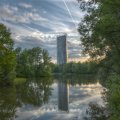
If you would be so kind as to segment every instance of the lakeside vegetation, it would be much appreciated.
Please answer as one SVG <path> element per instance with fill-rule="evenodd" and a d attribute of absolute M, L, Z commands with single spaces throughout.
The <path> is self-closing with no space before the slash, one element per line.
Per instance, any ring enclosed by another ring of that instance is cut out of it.
<path fill-rule="evenodd" d="M 99 64 L 95 62 L 91 62 L 90 61 L 82 63 L 80 62 L 76 63 L 74 62 L 70 62 L 63 65 L 51 64 L 52 72 L 54 74 L 67 74 L 65 75 L 70 74 L 79 74 L 77 75 L 84 74 L 97 74 L 98 70 L 98 68 Z"/>
<path fill-rule="evenodd" d="M 106 90 L 104 92 L 105 107 L 94 104 L 90 104 L 89 108 L 87 112 L 89 117 L 85 117 L 86 120 L 119 120 L 120 118 L 120 61 L 120 14 L 119 16 L 120 8 L 120 1 L 118 0 L 112 1 L 114 0 L 89 0 L 89 2 L 85 2 L 84 0 L 78 0 L 81 4 L 81 9 L 88 13 L 80 24 L 78 30 L 81 36 L 81 40 L 84 47 L 84 53 L 90 55 L 93 60 L 92 62 L 80 63 L 73 63 L 73 62 L 63 65 L 56 65 L 51 63 L 51 59 L 47 51 L 38 47 L 33 48 L 29 49 L 24 49 L 18 48 L 14 49 L 14 43 L 11 37 L 10 31 L 2 24 L 0 24 L 0 85 L 4 86 L 8 85 L 12 85 L 16 76 L 19 77 L 23 77 L 27 78 L 32 77 L 50 76 L 54 73 L 71 74 L 96 74 L 98 73 L 101 77 L 105 78 L 105 82 L 104 80 Z M 10 89 L 7 93 L 15 93 L 14 89 Z M 24 97 L 26 93 L 20 95 L 25 103 Z M 15 83 L 16 85 L 23 80 L 20 79 Z M 32 98 L 31 100 L 28 95 L 29 102 L 32 103 Z M 22 89 L 28 88 L 26 84 Z M 36 105 L 42 105 L 36 101 Z M 39 96 L 37 95 L 33 95 L 33 98 Z M 15 98 L 14 95 L 11 99 Z M 95 62 L 99 60 L 99 63 Z M 45 88 L 46 91 L 49 88 Z M 1 93 L 5 93 L 2 91 L 1 89 Z M 6 101 L 7 99 L 6 95 L 5 97 Z M 13 109 L 13 113 L 16 111 Z M 28 89 L 26 92 L 30 91 Z M 49 99 L 47 97 L 46 101 Z M 39 88 L 41 89 L 41 85 Z M 40 99 L 42 98 L 37 98 Z"/>
<path fill-rule="evenodd" d="M 88 118 L 84 118 L 87 120 L 119 120 L 120 118 L 120 67 L 120 18 L 120 14 L 119 16 L 120 10 L 120 1 L 118 0 L 90 0 L 85 2 L 84 0 L 77 0 L 80 2 L 80 6 L 81 10 L 87 13 L 82 21 L 79 25 L 79 29 L 78 30 L 81 36 L 81 40 L 83 45 L 84 45 L 84 53 L 89 54 L 93 60 L 100 60 L 100 67 L 102 67 L 102 68 L 99 73 L 101 77 L 101 75 L 105 77 L 104 82 L 107 90 L 104 91 L 104 95 L 105 105 L 104 107 L 97 105 L 90 105 L 90 108 L 87 113 L 88 113 Z"/>
<path fill-rule="evenodd" d="M 1 84 L 5 84 L 7 85 L 12 84 L 13 80 L 15 77 L 16 59 L 16 58 L 14 50 L 14 43 L 11 37 L 11 34 L 9 30 L 2 24 L 0 24 L 0 86 Z"/>
<path fill-rule="evenodd" d="M 40 77 L 51 76 L 51 66 L 50 68 L 51 58 L 49 56 L 48 52 L 45 50 L 39 47 L 33 47 L 35 48 L 27 49 L 22 50 L 21 48 L 17 48 L 15 49 L 16 57 L 17 64 L 16 69 L 16 76 L 19 77 L 28 77 L 26 78 L 31 77 L 29 78 L 34 77 Z"/>
<path fill-rule="evenodd" d="M 0 87 L 0 119 L 3 120 L 8 120 L 12 119 L 16 117 L 16 109 L 19 108 L 24 105 L 33 106 L 37 107 L 37 106 L 41 107 L 43 104 L 48 103 L 49 98 L 51 95 L 52 90 L 51 85 L 53 81 L 54 80 L 50 78 L 32 79 L 24 79 L 18 78 L 14 80 L 15 84 L 14 86 L 2 87 Z M 35 84 L 36 86 L 36 87 L 34 86 Z"/>
<path fill-rule="evenodd" d="M 37 47 L 29 49 L 24 49 L 18 48 L 14 49 L 14 42 L 11 36 L 10 30 L 4 25 L 2 24 L 0 24 L 0 84 L 1 86 L 12 85 L 14 84 L 14 79 L 17 77 L 27 78 L 36 77 L 51 76 L 51 66 L 50 68 L 51 59 L 47 51 L 39 47 Z"/>
<path fill-rule="evenodd" d="M 48 53 L 47 50 L 43 49 L 39 47 L 35 47 L 30 49 L 23 49 L 19 47 L 19 48 L 14 49 L 14 42 L 11 36 L 10 30 L 9 30 L 2 24 L 0 24 L 0 65 L 0 84 L 4 86 L 14 84 L 14 80 L 16 77 L 21 78 L 32 78 L 47 77 L 51 76 L 51 75 L 60 73 L 63 74 L 97 74 L 98 64 L 94 62 L 78 63 L 71 62 L 63 65 L 59 65 L 55 64 L 52 63 Z"/>

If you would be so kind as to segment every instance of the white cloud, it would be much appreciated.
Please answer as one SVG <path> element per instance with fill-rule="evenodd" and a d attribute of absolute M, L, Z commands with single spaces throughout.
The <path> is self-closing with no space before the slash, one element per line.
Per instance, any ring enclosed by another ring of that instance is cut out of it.
<path fill-rule="evenodd" d="M 20 11 L 17 7 L 8 5 L 2 5 L 4 6 L 0 6 L 0 14 L 1 12 L 0 17 L 1 20 L 10 21 L 16 23 L 29 23 L 33 21 L 40 21 L 38 22 L 42 21 L 46 21 L 46 19 L 40 16 L 40 14 L 32 12 L 28 12 L 26 11 L 22 13 Z"/>
<path fill-rule="evenodd" d="M 15 41 L 16 45 L 24 48 L 26 47 L 30 48 L 32 47 L 39 46 L 44 48 L 48 50 L 51 56 L 55 59 L 56 59 L 56 38 L 58 34 L 67 33 L 68 35 L 68 45 L 69 57 L 73 58 L 76 57 L 76 58 L 80 56 L 81 52 L 82 49 L 80 45 L 79 36 L 71 18 L 66 10 L 64 3 L 61 0 L 45 0 L 41 2 L 41 0 L 39 1 L 40 5 L 38 8 L 37 4 L 33 1 L 35 0 L 31 0 L 30 4 L 26 3 L 20 2 L 15 6 L 15 4 L 9 4 L 5 3 L 1 6 L 0 7 L 0 21 L 5 24 L 11 29 L 12 35 Z M 73 15 L 76 24 L 78 24 L 80 20 L 83 15 L 84 14 L 79 11 L 79 6 L 76 2 L 76 0 L 66 0 L 67 3 L 72 15 Z M 47 5 L 45 2 L 42 7 L 42 4 L 40 4 L 44 2 L 47 1 L 48 4 L 49 2 L 51 6 Z M 46 8 L 45 3 L 47 6 Z"/>
<path fill-rule="evenodd" d="M 19 3 L 19 6 L 26 8 L 32 8 L 32 5 L 31 4 L 23 3 Z"/>

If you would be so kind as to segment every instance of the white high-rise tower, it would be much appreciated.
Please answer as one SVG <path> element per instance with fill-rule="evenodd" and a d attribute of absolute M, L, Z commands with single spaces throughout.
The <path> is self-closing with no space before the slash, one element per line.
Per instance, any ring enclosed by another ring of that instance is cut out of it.
<path fill-rule="evenodd" d="M 67 63 L 67 46 L 66 37 L 68 36 L 64 35 L 60 35 L 62 36 L 58 36 L 57 39 L 57 64 L 61 65 Z"/>

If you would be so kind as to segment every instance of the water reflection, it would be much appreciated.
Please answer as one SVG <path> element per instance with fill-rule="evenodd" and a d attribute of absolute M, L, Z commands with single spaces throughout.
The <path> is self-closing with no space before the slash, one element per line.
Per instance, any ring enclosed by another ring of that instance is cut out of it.
<path fill-rule="evenodd" d="M 0 120 L 9 120 L 15 117 L 16 107 L 17 107 L 16 100 L 16 91 L 15 87 L 11 87 L 9 88 L 5 89 L 7 88 L 0 88 Z"/>
<path fill-rule="evenodd" d="M 67 81 L 64 80 L 64 78 L 60 78 L 58 82 L 58 109 L 64 111 L 69 111 L 68 105 L 69 99 L 69 95 L 68 90 L 69 92 L 68 88 L 69 90 L 68 86 Z"/>
<path fill-rule="evenodd" d="M 16 86 L 17 92 L 17 96 L 20 107 L 23 104 L 28 104 L 36 106 L 40 106 L 45 103 L 48 102 L 49 98 L 51 94 L 51 90 L 52 90 L 50 86 L 52 83 L 52 79 L 48 78 L 44 79 L 46 78 L 42 79 L 44 78 L 40 79 L 28 80 L 24 83 L 25 84 L 19 85 Z"/>
<path fill-rule="evenodd" d="M 98 81 L 95 76 L 88 75 L 74 76 L 69 75 L 71 76 L 69 76 L 56 76 L 56 78 L 58 81 L 58 108 L 59 110 L 69 112 L 69 104 L 70 104 L 69 102 L 73 102 L 72 100 L 78 99 L 80 97 L 81 100 L 85 98 L 85 97 L 89 97 L 90 99 L 90 95 L 86 93 L 88 92 L 86 91 L 82 91 L 82 93 L 79 93 L 79 91 L 78 93 L 79 89 L 84 89 L 82 88 L 85 87 L 85 84 L 87 88 L 85 89 L 89 89 L 89 85 L 91 85 L 90 88 L 91 91 L 92 85 L 95 87 L 97 86 L 98 87 L 96 83 L 98 82 Z M 73 89 L 69 91 L 69 88 Z M 80 88 L 78 89 L 76 88 Z M 69 93 L 70 91 L 70 95 Z M 70 101 L 69 100 L 70 98 Z"/>
<path fill-rule="evenodd" d="M 22 84 L 18 84 L 15 86 L 7 88 L 0 88 L 0 120 L 7 120 L 16 119 L 21 116 L 17 115 L 16 114 L 17 108 L 23 107 L 29 109 L 28 106 L 28 105 L 39 106 L 39 107 L 48 102 L 49 98 L 51 95 L 51 91 L 52 91 L 51 87 L 50 87 L 53 81 L 52 81 L 53 79 L 48 78 L 44 79 L 46 78 L 42 79 L 28 80 L 26 82 Z M 25 107 L 26 106 L 28 107 Z"/>
<path fill-rule="evenodd" d="M 80 120 L 82 119 L 82 115 L 86 108 L 90 101 L 91 102 L 97 102 L 101 101 L 100 96 L 101 98 L 101 94 L 100 92 L 102 89 L 97 79 L 92 76 L 69 76 L 65 77 L 57 76 L 53 78 L 50 78 L 30 79 L 20 84 L 16 84 L 16 85 L 10 88 L 0 88 L 0 120 L 60 120 L 62 119 L 71 120 L 79 116 L 80 116 Z"/>

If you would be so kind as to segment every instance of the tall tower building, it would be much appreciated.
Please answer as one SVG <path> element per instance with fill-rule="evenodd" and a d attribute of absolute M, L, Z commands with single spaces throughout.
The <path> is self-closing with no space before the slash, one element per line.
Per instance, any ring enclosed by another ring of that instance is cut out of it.
<path fill-rule="evenodd" d="M 68 108 L 69 104 L 68 106 L 69 100 L 68 87 L 67 82 L 63 82 L 64 80 L 64 78 L 59 78 L 58 87 L 58 109 L 62 111 L 69 111 L 69 106 Z M 67 36 L 65 35 L 61 35 L 63 36 L 58 36 L 57 39 L 57 64 L 62 66 L 67 63 L 67 45 L 66 38 Z"/>
<path fill-rule="evenodd" d="M 61 35 L 63 36 L 58 36 L 57 39 L 57 64 L 61 65 L 67 63 L 67 46 L 66 37 L 68 36 L 65 35 Z"/>

